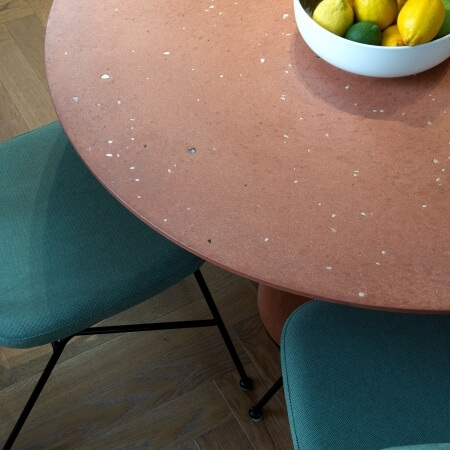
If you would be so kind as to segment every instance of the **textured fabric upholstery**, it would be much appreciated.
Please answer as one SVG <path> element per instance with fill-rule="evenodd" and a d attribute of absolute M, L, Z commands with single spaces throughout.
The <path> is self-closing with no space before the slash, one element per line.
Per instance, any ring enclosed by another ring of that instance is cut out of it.
<path fill-rule="evenodd" d="M 417 445 L 407 446 L 395 447 L 391 447 L 388 449 L 383 449 L 386 450 L 450 450 L 450 443 L 437 443 L 435 444 L 429 444 Z"/>
<path fill-rule="evenodd" d="M 375 311 L 316 301 L 312 301 L 295 310 L 284 325 L 281 346 L 281 357 L 284 387 L 294 448 L 304 450 L 377 450 L 390 447 L 420 444 L 450 442 L 450 315 L 418 315 Z"/>
<path fill-rule="evenodd" d="M 59 123 L 54 123 L 0 144 L 0 346 L 21 348 L 36 346 L 68 336 L 139 303 L 183 279 L 199 268 L 203 261 L 170 242 L 144 224 L 116 201 L 92 175 L 80 160 L 64 133 Z"/>

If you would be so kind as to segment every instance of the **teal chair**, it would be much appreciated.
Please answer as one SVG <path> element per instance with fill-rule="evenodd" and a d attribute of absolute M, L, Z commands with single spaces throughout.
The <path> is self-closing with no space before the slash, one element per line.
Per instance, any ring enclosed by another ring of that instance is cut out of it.
<path fill-rule="evenodd" d="M 295 449 L 308 450 L 376 450 L 402 446 L 409 449 L 448 449 L 450 440 L 450 315 L 419 315 L 376 311 L 311 300 L 294 311 L 285 323 L 280 346 L 283 383 L 291 432 Z"/>
<path fill-rule="evenodd" d="M 435 444 L 413 445 L 410 446 L 392 447 L 383 450 L 450 450 L 450 443 L 437 443 Z"/>
<path fill-rule="evenodd" d="M 0 347 L 27 348 L 52 343 L 53 353 L 37 385 L 4 446 L 11 447 L 68 341 L 74 336 L 210 326 L 217 326 L 223 338 L 241 378 L 241 387 L 248 390 L 251 384 L 200 271 L 203 260 L 173 244 L 144 224 L 114 199 L 92 175 L 78 157 L 59 124 L 56 122 L 0 144 Z M 178 322 L 152 323 L 105 327 L 92 325 L 145 301 L 192 274 L 194 274 L 212 314 L 211 319 Z"/>

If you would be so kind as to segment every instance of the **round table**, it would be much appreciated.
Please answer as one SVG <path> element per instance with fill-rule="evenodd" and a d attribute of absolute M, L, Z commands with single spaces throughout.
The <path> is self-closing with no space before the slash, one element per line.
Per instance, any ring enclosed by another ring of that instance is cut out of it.
<path fill-rule="evenodd" d="M 317 57 L 305 44 L 297 30 L 291 0 L 247 2 L 236 0 L 128 0 L 54 0 L 47 31 L 46 63 L 49 86 L 58 116 L 82 159 L 107 189 L 144 222 L 186 249 L 219 266 L 262 284 L 270 290 L 370 308 L 419 312 L 450 312 L 449 277 L 450 245 L 449 221 L 450 149 L 450 85 L 449 60 L 423 74 L 399 79 L 380 79 L 358 76 L 336 69 Z"/>

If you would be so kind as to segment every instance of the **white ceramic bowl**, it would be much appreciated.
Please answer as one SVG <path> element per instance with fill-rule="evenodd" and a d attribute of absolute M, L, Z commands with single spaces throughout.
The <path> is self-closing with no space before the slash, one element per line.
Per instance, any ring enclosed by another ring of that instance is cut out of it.
<path fill-rule="evenodd" d="M 293 0 L 296 22 L 299 30 L 305 42 L 316 54 L 329 63 L 343 70 L 361 75 L 387 78 L 413 75 L 429 69 L 439 64 L 450 57 L 450 34 L 444 37 L 428 43 L 412 47 L 385 47 L 362 44 L 345 39 L 329 32 L 313 21 L 311 16 L 315 0 Z"/>

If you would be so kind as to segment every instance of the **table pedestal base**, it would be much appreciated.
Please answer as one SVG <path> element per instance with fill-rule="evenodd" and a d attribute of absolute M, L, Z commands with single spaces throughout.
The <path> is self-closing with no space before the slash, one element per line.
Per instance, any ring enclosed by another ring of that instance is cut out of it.
<path fill-rule="evenodd" d="M 258 288 L 258 307 L 260 316 L 264 326 L 273 340 L 279 345 L 283 326 L 286 320 L 295 309 L 311 299 L 283 291 L 260 284 Z"/>

